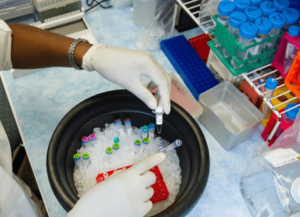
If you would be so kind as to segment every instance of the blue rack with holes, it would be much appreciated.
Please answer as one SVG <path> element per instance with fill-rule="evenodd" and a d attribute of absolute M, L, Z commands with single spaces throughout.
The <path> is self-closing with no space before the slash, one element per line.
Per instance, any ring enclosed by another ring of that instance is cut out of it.
<path fill-rule="evenodd" d="M 197 53 L 184 36 L 181 35 L 170 39 L 164 40 L 161 43 L 161 48 L 180 76 L 195 98 L 198 100 L 200 94 L 213 87 L 220 83 L 217 80 Z"/>

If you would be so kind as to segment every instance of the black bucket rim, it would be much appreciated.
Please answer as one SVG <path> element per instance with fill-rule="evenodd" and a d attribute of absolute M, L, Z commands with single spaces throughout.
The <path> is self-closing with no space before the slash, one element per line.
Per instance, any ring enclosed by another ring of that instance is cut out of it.
<path fill-rule="evenodd" d="M 55 155 L 50 155 L 55 152 L 56 147 L 55 145 L 58 141 L 64 128 L 68 123 L 81 109 L 86 107 L 86 105 L 91 103 L 101 95 L 102 99 L 114 95 L 131 95 L 135 97 L 132 93 L 126 90 L 113 90 L 97 94 L 86 99 L 75 106 L 63 117 L 57 126 L 52 135 L 49 144 L 47 152 L 47 173 L 49 182 L 52 190 L 56 198 L 63 208 L 68 212 L 74 206 L 77 201 L 74 201 L 69 198 L 68 195 L 64 189 L 60 184 L 58 172 L 55 168 L 56 168 L 56 162 Z M 171 111 L 175 111 L 180 114 L 191 127 L 193 130 L 197 138 L 200 150 L 201 156 L 201 161 L 200 170 L 197 179 L 194 184 L 194 188 L 189 192 L 188 192 L 190 200 L 181 201 L 181 211 L 175 216 L 179 216 L 187 214 L 196 204 L 198 200 L 203 193 L 206 187 L 209 178 L 210 162 L 209 150 L 203 133 L 198 124 L 191 115 L 175 102 L 171 101 Z"/>

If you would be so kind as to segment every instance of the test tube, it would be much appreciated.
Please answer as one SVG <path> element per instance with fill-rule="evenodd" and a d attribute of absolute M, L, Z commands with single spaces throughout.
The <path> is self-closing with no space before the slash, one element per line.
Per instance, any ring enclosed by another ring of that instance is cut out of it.
<path fill-rule="evenodd" d="M 150 141 L 154 140 L 155 126 L 155 124 L 153 123 L 149 123 L 151 124 L 148 124 L 149 133 L 149 137 L 147 137 L 151 140 Z"/>
<path fill-rule="evenodd" d="M 73 158 L 75 162 L 75 168 L 78 169 L 82 169 L 82 165 L 81 158 L 80 154 L 77 153 L 73 155 Z"/>
<path fill-rule="evenodd" d="M 295 46 L 288 41 L 286 47 L 284 62 L 284 73 L 286 74 L 288 73 L 293 62 L 297 54 L 298 50 Z M 290 37 L 295 37 L 295 41 L 299 35 L 300 31 L 300 27 L 296 26 L 290 26 L 288 30 L 288 35 L 292 36 Z"/>
<path fill-rule="evenodd" d="M 140 140 L 136 140 L 134 141 L 133 154 L 138 153 L 142 152 L 141 151 L 141 141 Z"/>
<path fill-rule="evenodd" d="M 150 139 L 146 137 L 145 139 L 144 137 L 142 141 L 143 145 L 148 145 L 150 141 Z M 140 152 L 143 152 L 144 148 L 145 147 L 140 148 L 143 150 Z"/>
<path fill-rule="evenodd" d="M 148 138 L 148 127 L 149 126 L 145 125 L 141 128 L 142 134 L 142 140 L 144 138 Z"/>
<path fill-rule="evenodd" d="M 285 8 L 282 12 L 286 19 L 286 23 L 283 28 L 284 31 L 288 31 L 289 26 L 290 26 L 296 23 L 299 19 L 300 14 L 299 11 L 293 8 Z"/>
<path fill-rule="evenodd" d="M 114 155 L 117 156 L 119 152 L 120 145 L 116 143 L 114 143 L 112 147 L 113 149 Z"/>
<path fill-rule="evenodd" d="M 251 6 L 255 6 L 259 7 L 260 3 L 261 5 L 262 0 L 250 0 L 250 4 Z"/>
<path fill-rule="evenodd" d="M 114 122 L 114 124 L 118 131 L 119 135 L 124 135 L 125 134 L 123 128 L 121 119 L 116 119 Z"/>
<path fill-rule="evenodd" d="M 241 25 L 247 21 L 247 18 L 245 14 L 241 12 L 237 11 L 232 13 L 231 14 L 229 18 L 229 32 L 234 36 L 238 36 L 239 34 L 239 29 Z M 223 49 L 223 54 L 226 59 L 227 57 L 228 59 L 229 55 L 226 49 L 224 47 Z"/>
<path fill-rule="evenodd" d="M 245 9 L 245 13 L 247 17 L 248 21 L 255 22 L 256 19 L 262 16 L 262 12 L 258 7 L 254 6 L 250 6 Z"/>
<path fill-rule="evenodd" d="M 106 162 L 110 162 L 112 158 L 113 149 L 111 147 L 107 147 L 105 151 L 106 152 L 105 159 Z"/>
<path fill-rule="evenodd" d="M 247 7 L 250 6 L 250 0 L 234 0 L 235 5 L 236 7 L 236 11 L 239 11 L 244 12 Z"/>
<path fill-rule="evenodd" d="M 286 18 L 285 17 L 282 13 L 276 12 L 271 14 L 270 13 L 269 19 L 272 23 L 272 28 L 270 32 L 269 31 L 269 35 L 271 38 L 279 34 L 280 34 L 281 30 L 284 26 L 286 22 Z M 278 38 L 271 40 L 266 45 L 265 49 L 268 51 L 274 49 L 275 46 L 278 39 Z"/>
<path fill-rule="evenodd" d="M 133 134 L 131 123 L 131 120 L 129 118 L 125 118 L 127 119 L 124 119 L 124 123 L 128 134 L 131 135 Z"/>
<path fill-rule="evenodd" d="M 157 130 L 158 134 L 160 134 L 162 130 L 163 117 L 164 111 L 163 113 L 163 108 L 161 106 L 157 106 L 157 108 L 152 112 L 156 114 L 156 122 Z"/>
<path fill-rule="evenodd" d="M 272 78 L 268 78 L 266 81 L 266 86 L 265 84 L 266 89 L 265 93 L 265 97 L 269 100 L 273 97 L 274 91 L 276 89 L 278 82 L 276 79 Z M 269 112 L 269 108 L 267 104 L 265 102 L 262 109 L 262 112 L 265 116 Z"/>
<path fill-rule="evenodd" d="M 165 147 L 160 146 L 158 147 L 158 151 L 163 152 L 167 152 L 179 147 L 182 146 L 182 141 L 178 139 L 176 140 L 172 143 L 169 145 Z"/>
<path fill-rule="evenodd" d="M 113 140 L 113 142 L 119 144 L 120 143 L 120 139 L 117 137 L 116 136 Z"/>
<path fill-rule="evenodd" d="M 256 37 L 258 30 L 258 29 L 255 24 L 254 24 L 250 22 L 246 22 L 242 24 L 239 30 L 240 35 L 239 39 L 239 43 L 244 47 L 246 47 L 252 44 L 253 43 L 252 40 L 253 39 Z M 243 51 L 239 49 L 237 49 L 237 51 L 236 58 L 240 61 L 247 59 L 248 55 L 249 49 Z M 231 62 L 232 66 L 235 68 L 242 67 L 244 64 L 237 65 L 237 64 L 232 57 Z"/>
<path fill-rule="evenodd" d="M 262 15 L 265 17 L 269 17 L 270 14 L 276 12 L 277 9 L 275 5 L 270 1 L 264 1 L 260 4 L 260 8 L 262 12 Z"/>
<path fill-rule="evenodd" d="M 85 148 L 89 148 L 90 144 L 89 142 L 89 138 L 87 136 L 83 136 L 85 137 L 82 137 L 82 144 Z"/>
<path fill-rule="evenodd" d="M 282 12 L 284 9 L 289 7 L 290 5 L 290 4 L 289 0 L 273 0 L 273 2 L 276 7 L 278 12 Z"/>
<path fill-rule="evenodd" d="M 85 153 L 82 155 L 83 161 L 82 165 L 83 163 L 83 169 L 87 168 L 89 166 L 90 160 L 90 155 L 87 153 Z"/>
<path fill-rule="evenodd" d="M 89 134 L 89 141 L 91 145 L 95 146 L 97 142 L 96 135 L 95 134 L 91 134 L 90 136 Z"/>

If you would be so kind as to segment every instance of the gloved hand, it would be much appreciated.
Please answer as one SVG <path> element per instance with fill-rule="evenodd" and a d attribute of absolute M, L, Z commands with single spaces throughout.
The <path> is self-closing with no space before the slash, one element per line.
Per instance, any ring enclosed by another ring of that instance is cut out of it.
<path fill-rule="evenodd" d="M 153 196 L 154 192 L 150 186 L 154 184 L 156 180 L 156 176 L 148 170 L 152 168 L 163 161 L 166 157 L 164 153 L 157 153 L 136 164 L 130 168 L 114 176 L 108 178 L 95 186 L 86 193 L 76 204 L 72 210 L 68 213 L 67 217 L 142 217 L 150 211 L 152 207 L 152 203 L 149 199 Z"/>
<path fill-rule="evenodd" d="M 156 100 L 147 88 L 145 88 L 141 82 L 140 77 L 145 76 L 151 79 L 158 87 L 158 91 L 157 93 L 165 113 L 169 115 L 170 109 L 170 82 L 171 80 L 167 73 L 164 69 L 149 52 L 110 47 L 102 44 L 96 44 L 89 49 L 83 57 L 82 67 L 88 71 L 97 71 L 106 79 L 122 87 L 127 89 L 143 101 L 149 108 L 154 109 L 156 108 L 158 104 Z"/>

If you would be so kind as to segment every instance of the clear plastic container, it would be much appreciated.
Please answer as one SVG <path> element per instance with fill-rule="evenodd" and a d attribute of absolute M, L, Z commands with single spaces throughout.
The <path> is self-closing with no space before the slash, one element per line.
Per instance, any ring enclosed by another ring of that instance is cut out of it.
<path fill-rule="evenodd" d="M 239 29 L 241 25 L 247 21 L 247 18 L 245 14 L 241 12 L 237 11 L 232 13 L 231 14 L 229 18 L 229 32 L 234 36 L 238 36 L 239 34 Z M 228 59 L 229 55 L 225 48 L 223 48 L 223 54 L 226 59 L 227 57 Z"/>
<path fill-rule="evenodd" d="M 276 79 L 272 78 L 268 78 L 266 81 L 266 86 L 265 84 L 266 89 L 265 94 L 265 98 L 269 99 L 268 100 L 272 98 L 274 93 L 274 91 L 276 88 L 278 84 L 278 81 Z M 264 103 L 263 105 L 262 112 L 265 116 L 266 116 L 269 111 L 269 107 L 268 105 Z"/>
<path fill-rule="evenodd" d="M 109 147 L 107 147 L 105 151 L 106 155 L 105 154 L 105 159 L 103 159 L 107 162 L 110 162 L 112 160 L 113 148 Z"/>
<path fill-rule="evenodd" d="M 273 2 L 276 7 L 278 12 L 282 12 L 284 9 L 289 7 L 290 5 L 290 4 L 289 0 L 273 0 Z"/>
<path fill-rule="evenodd" d="M 254 6 L 250 6 L 245 9 L 245 13 L 247 17 L 248 21 L 255 22 L 256 19 L 262 16 L 262 12 L 258 7 Z"/>
<path fill-rule="evenodd" d="M 300 15 L 299 11 L 293 8 L 285 8 L 282 12 L 286 19 L 286 23 L 283 28 L 284 31 L 288 31 L 289 26 L 290 26 L 296 23 L 299 19 Z"/>
<path fill-rule="evenodd" d="M 91 134 L 90 136 L 89 134 L 89 138 L 88 136 L 90 144 L 93 146 L 95 146 L 97 142 L 97 139 L 95 134 Z"/>
<path fill-rule="evenodd" d="M 116 119 L 114 122 L 114 124 L 120 136 L 121 135 L 125 135 L 124 129 L 123 128 L 121 119 Z"/>
<path fill-rule="evenodd" d="M 287 42 L 286 51 L 285 50 L 284 67 L 284 73 L 286 74 L 288 73 L 293 62 L 297 54 L 298 50 L 294 45 L 289 42 Z M 298 37 L 300 32 L 300 27 L 296 26 L 290 26 L 288 30 L 288 34 L 293 37 Z"/>
<path fill-rule="evenodd" d="M 153 123 L 149 123 L 151 124 L 148 124 L 149 133 L 149 137 L 150 141 L 154 140 L 155 132 L 155 124 Z"/>
<path fill-rule="evenodd" d="M 277 8 L 276 8 L 275 4 L 271 3 L 273 2 L 268 1 L 264 1 L 260 4 L 260 8 L 262 12 L 262 15 L 265 17 L 269 17 L 270 14 L 276 12 Z"/>
<path fill-rule="evenodd" d="M 133 0 L 133 21 L 135 25 L 139 27 L 142 26 L 146 26 L 154 20 L 155 18 L 156 0 Z"/>
<path fill-rule="evenodd" d="M 86 148 L 89 148 L 90 144 L 89 142 L 89 138 L 87 136 L 83 136 L 85 137 L 82 137 L 82 146 Z"/>
<path fill-rule="evenodd" d="M 139 140 L 135 140 L 133 146 L 133 154 L 140 153 L 144 150 L 142 148 L 141 150 L 141 146 L 142 142 Z"/>
<path fill-rule="evenodd" d="M 286 22 L 286 18 L 285 17 L 282 13 L 276 12 L 271 14 L 270 13 L 269 19 L 272 23 L 273 26 L 269 34 L 270 37 L 273 37 L 279 34 L 280 34 L 281 30 L 284 26 Z M 266 50 L 270 50 L 274 49 L 275 46 L 278 39 L 275 39 L 267 43 L 265 48 Z"/>
<path fill-rule="evenodd" d="M 243 173 L 240 182 L 240 191 L 252 215 L 256 217 L 287 217 L 300 212 L 300 157 L 298 148 L 294 147 L 292 148 L 277 149 L 257 156 L 252 159 Z"/>
<path fill-rule="evenodd" d="M 145 125 L 141 128 L 142 134 L 142 140 L 144 138 L 148 138 L 148 132 L 149 130 L 147 125 Z"/>
<path fill-rule="evenodd" d="M 244 12 L 247 7 L 250 6 L 250 0 L 234 0 L 235 5 L 236 7 L 236 11 L 239 11 Z"/>
<path fill-rule="evenodd" d="M 253 39 L 256 37 L 258 30 L 257 26 L 253 23 L 249 22 L 246 22 L 242 24 L 239 30 L 240 35 L 239 39 L 239 43 L 244 47 L 248 46 L 252 44 L 253 44 Z M 240 61 L 247 59 L 248 55 L 249 49 L 243 51 L 239 49 L 237 49 L 237 51 L 236 58 Z M 232 58 L 231 63 L 234 68 L 242 67 L 243 65 L 244 64 L 237 65 L 237 63 Z"/>
<path fill-rule="evenodd" d="M 112 147 L 113 149 L 114 156 L 118 156 L 119 151 L 120 147 L 120 145 L 116 143 L 114 143 Z"/>
<path fill-rule="evenodd" d="M 144 138 L 143 138 L 142 142 L 143 146 L 141 146 L 141 150 L 142 148 L 141 152 L 143 152 L 143 151 L 148 144 L 150 143 L 150 139 L 146 137 Z"/>
<path fill-rule="evenodd" d="M 158 151 L 162 152 L 166 152 L 170 151 L 174 149 L 182 146 L 182 141 L 178 139 L 176 140 L 172 143 L 165 147 L 160 146 L 158 147 Z"/>
<path fill-rule="evenodd" d="M 78 169 L 82 169 L 82 165 L 81 158 L 80 154 L 77 153 L 73 155 L 73 158 L 75 162 L 75 168 Z"/>
<path fill-rule="evenodd" d="M 124 119 L 124 123 L 128 134 L 131 135 L 133 134 L 132 128 L 131 121 L 129 118 L 125 118 L 127 119 Z"/>
<path fill-rule="evenodd" d="M 259 7 L 260 3 L 261 5 L 262 0 L 250 0 L 250 4 L 251 6 L 255 6 Z"/>
<path fill-rule="evenodd" d="M 90 155 L 88 153 L 84 153 L 82 156 L 82 163 L 83 169 L 87 168 L 89 166 L 90 162 Z"/>

